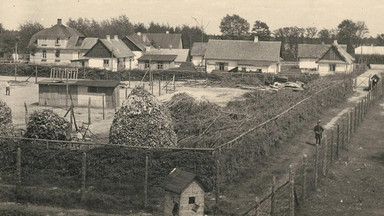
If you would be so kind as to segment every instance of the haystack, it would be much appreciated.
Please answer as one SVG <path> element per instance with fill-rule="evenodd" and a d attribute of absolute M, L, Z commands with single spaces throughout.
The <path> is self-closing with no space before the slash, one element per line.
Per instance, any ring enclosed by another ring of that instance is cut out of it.
<path fill-rule="evenodd" d="M 115 114 L 113 122 L 110 129 L 109 142 L 113 144 L 119 144 L 131 146 L 167 147 L 177 147 L 177 137 L 173 129 L 172 120 L 168 109 L 150 93 L 139 87 L 137 87 L 131 91 L 126 101 L 124 101 L 122 106 Z"/>
<path fill-rule="evenodd" d="M 27 126 L 27 130 L 24 136 L 28 138 L 46 139 L 53 140 L 70 140 L 70 124 L 67 120 L 55 113 L 51 110 L 46 109 L 41 111 L 36 111 L 30 115 Z"/>
<path fill-rule="evenodd" d="M 10 108 L 8 107 L 6 103 L 0 100 L 0 135 L 3 136 L 14 136 L 16 133 L 12 120 L 12 112 Z"/>

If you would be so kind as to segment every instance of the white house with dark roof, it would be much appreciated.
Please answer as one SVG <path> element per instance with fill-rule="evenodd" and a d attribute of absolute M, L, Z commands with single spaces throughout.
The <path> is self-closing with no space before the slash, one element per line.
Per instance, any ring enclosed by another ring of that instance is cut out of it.
<path fill-rule="evenodd" d="M 122 40 L 135 55 L 134 58 L 132 62 L 132 68 L 138 68 L 138 59 L 142 56 L 144 52 L 149 51 L 152 47 L 150 43 L 149 42 L 145 42 L 142 38 L 142 36 L 140 32 L 136 33 L 138 34 L 133 34 L 122 38 Z"/>
<path fill-rule="evenodd" d="M 82 34 L 77 31 L 62 24 L 62 20 L 58 18 L 57 24 L 49 28 L 41 30 L 32 36 L 29 43 L 29 47 L 35 46 L 37 49 L 36 53 L 30 55 L 30 63 L 35 64 L 67 65 L 71 64 L 71 60 L 75 60 L 80 58 L 84 53 L 96 40 L 95 38 L 87 38 Z"/>
<path fill-rule="evenodd" d="M 190 52 L 191 58 L 191 62 L 192 60 L 193 65 L 198 66 L 205 66 L 205 60 L 204 58 L 208 43 L 200 42 L 195 42 L 192 47 L 191 50 L 191 54 Z"/>
<path fill-rule="evenodd" d="M 354 63 L 355 59 L 341 46 L 337 44 L 336 40 L 323 54 L 316 62 L 318 65 L 318 72 L 320 76 L 329 75 L 331 75 L 337 73 L 350 73 L 353 71 L 354 67 Z"/>
<path fill-rule="evenodd" d="M 132 63 L 135 55 L 134 54 L 121 39 L 120 40 L 116 34 L 112 39 L 108 34 L 105 39 L 99 39 L 93 47 L 86 52 L 81 60 L 86 62 L 86 66 L 95 68 L 104 69 L 115 71 L 128 69 L 132 69 Z"/>
<path fill-rule="evenodd" d="M 302 72 L 309 73 L 317 73 L 318 69 L 318 64 L 316 61 L 333 45 L 329 44 L 323 44 L 325 43 L 321 44 L 299 44 L 298 47 L 298 54 L 299 68 L 300 68 Z M 346 45 L 340 45 L 339 46 L 346 51 L 347 47 Z"/>
<path fill-rule="evenodd" d="M 236 40 L 209 40 L 208 43 L 205 54 L 206 72 L 219 71 L 230 71 L 234 70 L 246 72 L 278 73 L 280 70 L 280 52 L 281 42 L 273 41 L 258 41 L 258 37 L 255 37 L 254 41 Z"/>

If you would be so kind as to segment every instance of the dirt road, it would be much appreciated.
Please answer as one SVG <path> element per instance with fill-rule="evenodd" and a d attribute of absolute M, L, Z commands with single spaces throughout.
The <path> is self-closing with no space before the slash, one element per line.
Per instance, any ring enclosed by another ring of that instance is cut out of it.
<path fill-rule="evenodd" d="M 319 190 L 311 197 L 307 201 L 300 209 L 297 215 L 317 215 L 321 216 L 336 215 L 384 215 L 384 152 L 384 139 L 382 138 L 384 125 L 384 104 L 383 100 L 372 109 L 363 123 L 351 140 L 348 150 L 342 150 L 340 160 L 335 163 L 330 171 L 330 175 L 326 178 L 321 179 Z"/>

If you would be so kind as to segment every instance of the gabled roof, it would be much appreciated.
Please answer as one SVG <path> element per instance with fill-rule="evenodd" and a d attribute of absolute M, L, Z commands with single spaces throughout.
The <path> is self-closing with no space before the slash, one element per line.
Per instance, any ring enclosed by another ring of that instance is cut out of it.
<path fill-rule="evenodd" d="M 99 40 L 108 50 L 112 52 L 113 50 L 113 55 L 118 58 L 126 57 L 130 57 L 135 56 L 134 54 L 126 45 L 121 39 L 116 39 L 112 38 L 110 39 L 99 39 Z"/>
<path fill-rule="evenodd" d="M 189 51 L 189 49 L 152 49 L 145 53 L 148 54 L 166 55 L 175 55 L 177 56 L 175 60 L 175 62 L 184 62 L 188 61 Z"/>
<path fill-rule="evenodd" d="M 195 174 L 181 170 L 182 169 L 175 168 L 169 175 L 165 180 L 164 189 L 167 191 L 175 193 L 180 194 L 194 181 L 196 180 L 198 184 L 202 186 L 199 181 L 197 181 L 196 176 Z M 202 187 L 203 191 L 204 190 L 206 188 Z"/>
<path fill-rule="evenodd" d="M 195 42 L 192 47 L 191 52 L 191 56 L 204 56 L 207 48 L 208 43 L 199 42 Z"/>
<path fill-rule="evenodd" d="M 331 44 L 299 44 L 298 47 L 298 58 L 313 58 L 317 59 L 321 57 L 331 46 Z M 338 45 L 340 46 L 344 49 L 346 50 L 347 49 L 347 45 Z"/>
<path fill-rule="evenodd" d="M 139 58 L 138 57 L 138 61 L 150 61 L 148 60 L 154 61 L 158 61 L 171 62 L 175 60 L 177 56 L 178 55 L 172 55 L 156 54 L 145 54 Z"/>
<path fill-rule="evenodd" d="M 280 52 L 281 42 L 277 41 L 260 41 L 256 42 L 252 41 L 236 40 L 209 40 L 208 43 L 205 55 L 205 59 L 230 60 L 243 60 L 266 61 L 271 61 L 278 62 L 280 58 Z"/>
<path fill-rule="evenodd" d="M 41 38 L 50 38 L 55 37 L 64 38 L 68 38 L 68 42 L 66 47 L 64 48 L 74 48 L 77 42 L 80 37 L 85 37 L 85 36 L 74 29 L 65 26 L 61 24 L 57 24 L 49 28 L 45 29 L 42 30 L 33 35 L 30 40 L 29 45 L 31 45 Z"/>
<path fill-rule="evenodd" d="M 92 38 L 90 37 L 88 38 L 89 37 L 85 38 L 84 39 L 80 47 L 80 49 L 84 50 L 88 50 L 90 49 L 97 43 L 98 39 L 99 38 Z"/>
<path fill-rule="evenodd" d="M 315 63 L 324 61 L 321 59 L 332 49 L 333 49 L 340 54 L 340 55 L 346 63 L 351 64 L 355 61 L 354 57 L 351 56 L 342 46 L 337 44 L 338 43 L 333 43 L 328 49 Z M 332 62 L 332 60 L 323 60 L 327 62 Z M 334 63 L 338 63 L 337 59 Z"/>
<path fill-rule="evenodd" d="M 127 39 L 133 43 L 136 47 L 142 51 L 145 51 L 146 47 L 151 46 L 150 42 L 147 42 L 142 39 L 141 36 L 140 36 L 136 34 L 133 34 L 129 36 L 126 36 Z"/>
<path fill-rule="evenodd" d="M 142 37 L 144 41 L 149 43 L 153 42 L 155 47 L 158 48 L 170 48 L 170 46 L 171 44 L 173 49 L 178 49 L 180 46 L 182 49 L 181 35 L 181 34 L 158 33 L 157 33 L 144 33 L 143 32 Z"/>

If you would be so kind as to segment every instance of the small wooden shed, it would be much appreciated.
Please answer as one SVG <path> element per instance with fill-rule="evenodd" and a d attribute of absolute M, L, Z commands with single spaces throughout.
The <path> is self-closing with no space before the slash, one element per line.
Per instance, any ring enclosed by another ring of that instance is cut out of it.
<path fill-rule="evenodd" d="M 99 108 L 103 106 L 103 97 L 104 99 L 104 104 L 105 108 L 113 108 L 120 105 L 120 98 L 118 86 L 120 82 L 115 80 L 56 80 L 48 79 L 38 82 L 39 88 L 39 105 L 43 105 L 63 107 L 66 105 L 67 95 L 67 87 L 68 89 L 68 105 L 72 104 L 71 103 L 69 94 L 71 95 L 74 106 L 88 106 L 89 97 L 91 99 L 91 106 Z"/>
<path fill-rule="evenodd" d="M 164 216 L 173 216 L 175 215 L 180 216 L 204 216 L 204 197 L 205 189 L 201 182 L 197 179 L 195 174 L 176 168 L 170 174 L 166 179 L 165 182 L 164 188 L 166 192 L 165 196 L 164 207 Z"/>

